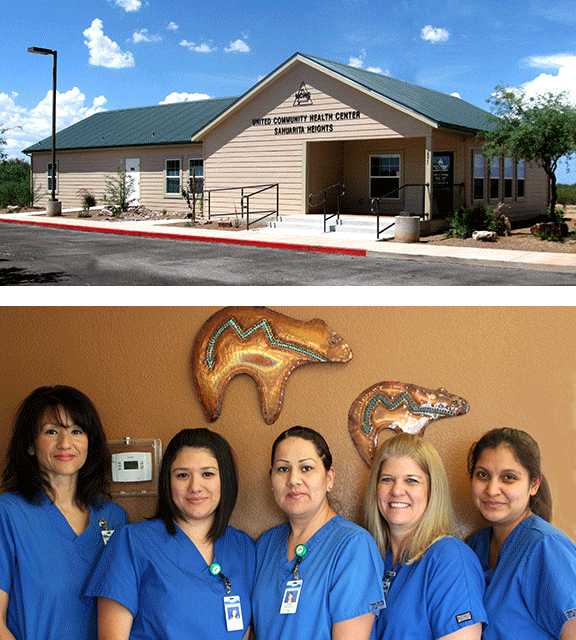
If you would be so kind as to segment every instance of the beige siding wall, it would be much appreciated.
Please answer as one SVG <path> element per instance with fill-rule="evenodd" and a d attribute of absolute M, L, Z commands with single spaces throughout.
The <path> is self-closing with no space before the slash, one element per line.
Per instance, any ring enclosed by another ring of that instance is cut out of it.
<path fill-rule="evenodd" d="M 545 211 L 547 205 L 548 193 L 547 177 L 543 169 L 535 162 L 526 162 L 525 195 L 522 199 L 516 196 L 516 181 L 513 182 L 513 198 L 503 198 L 506 207 L 505 214 L 512 218 L 520 219 L 527 218 Z M 466 156 L 467 160 L 466 165 L 467 203 L 473 205 L 482 204 L 492 206 L 498 205 L 498 200 L 491 200 L 487 198 L 488 190 L 488 162 L 486 162 L 485 183 L 485 192 L 486 196 L 484 200 L 473 200 L 472 182 L 473 176 L 473 151 L 479 151 L 480 147 L 476 141 L 472 140 L 468 145 Z M 503 185 L 501 183 L 500 188 L 502 194 Z"/>
<path fill-rule="evenodd" d="M 151 208 L 170 211 L 183 211 L 187 209 L 187 205 L 180 195 L 174 196 L 165 194 L 165 159 L 180 159 L 182 184 L 187 184 L 189 159 L 202 157 L 202 144 L 196 144 L 152 147 L 130 147 L 102 150 L 68 151 L 58 152 L 57 157 L 59 176 L 57 197 L 62 201 L 64 207 L 76 207 L 82 204 L 77 190 L 86 189 L 94 193 L 99 204 L 103 204 L 103 199 L 106 177 L 114 175 L 118 167 L 122 165 L 127 158 L 140 158 L 140 202 Z M 33 154 L 33 170 L 34 180 L 40 195 L 39 203 L 44 206 L 49 196 L 47 188 L 47 169 L 51 159 L 51 152 Z"/>
<path fill-rule="evenodd" d="M 303 213 L 306 209 L 306 142 L 318 142 L 378 139 L 400 139 L 405 137 L 424 136 L 429 126 L 364 94 L 342 82 L 305 65 L 297 64 L 277 78 L 236 113 L 226 119 L 204 138 L 206 189 L 264 183 L 280 182 L 280 204 L 282 213 Z M 274 124 L 274 118 L 292 115 L 307 115 L 307 121 L 301 124 L 303 132 L 275 135 L 275 128 L 283 126 L 298 126 L 298 124 Z M 293 106 L 294 94 L 303 81 L 311 93 L 312 105 Z M 320 175 L 329 178 L 333 171 L 333 159 L 323 152 L 329 149 L 317 147 L 311 153 L 318 153 L 326 159 L 327 165 L 318 168 Z M 218 206 L 225 210 L 240 207 L 239 196 L 230 197 L 220 196 Z M 337 114 L 350 111 L 360 111 L 360 118 L 343 120 L 337 119 Z M 332 131 L 313 133 L 307 129 L 312 125 L 332 125 Z M 321 182 L 312 176 L 315 169 L 309 165 L 308 174 L 312 191 Z M 310 114 L 326 114 L 331 120 L 310 122 Z M 270 118 L 272 123 L 254 126 L 252 120 Z"/>

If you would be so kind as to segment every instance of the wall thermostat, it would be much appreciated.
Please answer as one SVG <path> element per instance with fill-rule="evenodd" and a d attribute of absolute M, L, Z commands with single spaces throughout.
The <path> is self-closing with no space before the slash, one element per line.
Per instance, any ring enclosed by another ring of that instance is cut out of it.
<path fill-rule="evenodd" d="M 112 454 L 112 478 L 113 482 L 147 482 L 152 480 L 152 456 L 150 452 L 127 452 L 125 453 L 118 453 Z"/>
<path fill-rule="evenodd" d="M 111 453 L 111 493 L 113 497 L 130 496 L 140 496 L 144 497 L 157 495 L 158 477 L 162 454 L 162 444 L 160 439 L 142 439 L 127 436 L 121 439 L 107 442 Z"/>

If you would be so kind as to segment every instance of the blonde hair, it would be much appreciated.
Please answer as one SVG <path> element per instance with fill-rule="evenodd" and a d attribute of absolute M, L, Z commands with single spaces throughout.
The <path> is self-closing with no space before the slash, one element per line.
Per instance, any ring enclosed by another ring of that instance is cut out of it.
<path fill-rule="evenodd" d="M 428 501 L 425 511 L 412 534 L 402 549 L 400 559 L 402 563 L 408 564 L 419 559 L 435 541 L 445 536 L 453 534 L 453 511 L 445 468 L 435 447 L 420 436 L 402 433 L 387 440 L 378 450 L 375 455 L 367 488 L 364 507 L 365 513 L 365 524 L 375 539 L 383 557 L 391 546 L 391 536 L 388 524 L 379 511 L 378 502 L 378 487 L 382 465 L 387 460 L 394 457 L 407 457 L 414 461 L 426 475 L 428 479 Z"/>

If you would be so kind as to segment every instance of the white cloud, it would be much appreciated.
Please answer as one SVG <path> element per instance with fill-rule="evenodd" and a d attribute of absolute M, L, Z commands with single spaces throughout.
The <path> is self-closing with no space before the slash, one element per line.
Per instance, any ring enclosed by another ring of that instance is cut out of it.
<path fill-rule="evenodd" d="M 350 56 L 349 58 L 348 65 L 354 68 L 363 69 L 364 67 L 366 56 L 366 50 L 362 49 L 358 56 Z M 383 71 L 382 67 L 376 66 L 368 66 L 365 70 L 375 73 L 381 74 L 390 75 L 389 70 Z"/>
<path fill-rule="evenodd" d="M 449 39 L 450 34 L 446 29 L 439 27 L 434 27 L 431 25 L 425 25 L 421 30 L 420 35 L 421 39 L 434 44 L 438 43 L 445 42 Z"/>
<path fill-rule="evenodd" d="M 531 67 L 539 69 L 550 69 L 556 72 L 548 73 L 541 73 L 533 79 L 522 84 L 521 87 L 528 97 L 546 93 L 557 93 L 563 91 L 567 93 L 568 98 L 572 103 L 576 104 L 576 54 L 569 54 L 563 53 L 559 54 L 546 56 L 531 56 L 524 61 Z"/>
<path fill-rule="evenodd" d="M 244 40 L 240 39 L 235 40 L 230 42 L 228 46 L 223 50 L 227 53 L 247 53 L 251 51 L 250 47 Z"/>
<path fill-rule="evenodd" d="M 211 47 L 208 43 L 204 42 L 198 44 L 184 39 L 184 40 L 180 41 L 179 45 L 190 50 L 197 53 L 203 53 L 207 54 L 216 51 L 216 47 Z"/>
<path fill-rule="evenodd" d="M 364 61 L 362 57 L 357 57 L 351 56 L 349 59 L 348 65 L 355 68 L 362 68 L 364 63 Z"/>
<path fill-rule="evenodd" d="M 16 98 L 18 94 L 14 92 L 10 94 L 0 92 L 0 120 L 9 130 L 6 134 L 7 143 L 6 150 L 9 156 L 14 157 L 21 156 L 21 150 L 26 147 L 37 142 L 51 134 L 52 104 L 52 91 L 48 91 L 44 98 L 35 106 L 29 109 L 17 104 Z M 105 110 L 104 106 L 107 102 L 107 98 L 101 95 L 94 98 L 91 104 L 86 104 L 86 96 L 77 86 L 67 91 L 57 93 L 57 130 L 60 130 L 91 115 Z"/>
<path fill-rule="evenodd" d="M 102 20 L 95 18 L 89 27 L 82 32 L 86 39 L 84 42 L 90 51 L 89 64 L 109 68 L 127 68 L 135 66 L 134 58 L 132 53 L 128 51 L 124 52 L 120 49 L 119 45 L 104 34 Z"/>
<path fill-rule="evenodd" d="M 114 0 L 115 5 L 123 9 L 127 12 L 135 12 L 141 9 L 142 4 L 142 0 Z"/>
<path fill-rule="evenodd" d="M 179 29 L 179 25 L 173 21 L 171 21 L 167 24 L 166 28 L 167 30 L 172 31 L 176 31 Z"/>
<path fill-rule="evenodd" d="M 162 40 L 161 36 L 154 34 L 150 34 L 148 28 L 143 28 L 138 31 L 134 32 L 132 36 L 132 42 L 136 44 L 144 42 L 146 43 L 159 42 Z"/>
<path fill-rule="evenodd" d="M 196 93 L 176 92 L 172 92 L 163 99 L 159 104 L 168 104 L 180 102 L 189 102 L 203 100 L 211 98 L 207 93 Z"/>
<path fill-rule="evenodd" d="M 459 92 L 455 91 L 456 92 L 452 92 L 448 95 L 461 99 L 462 98 L 461 94 Z"/>

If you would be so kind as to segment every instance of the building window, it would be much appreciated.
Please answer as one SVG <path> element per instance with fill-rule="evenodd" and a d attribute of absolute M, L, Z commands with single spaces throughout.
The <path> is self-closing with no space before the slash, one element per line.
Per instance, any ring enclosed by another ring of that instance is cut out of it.
<path fill-rule="evenodd" d="M 517 198 L 523 198 L 525 195 L 525 160 L 517 160 L 516 177 L 516 190 Z"/>
<path fill-rule="evenodd" d="M 504 198 L 511 198 L 513 195 L 513 167 L 514 165 L 512 157 L 504 157 Z"/>
<path fill-rule="evenodd" d="M 400 154 L 387 154 L 385 155 L 376 155 L 370 156 L 370 197 L 382 197 L 390 199 L 399 199 L 400 175 Z"/>
<path fill-rule="evenodd" d="M 474 152 L 473 157 L 473 196 L 475 200 L 484 200 L 484 187 L 485 165 L 485 158 L 480 152 Z"/>
<path fill-rule="evenodd" d="M 52 163 L 49 163 L 47 170 L 47 188 L 48 192 L 52 193 Z M 59 174 L 59 163 L 57 160 L 56 163 L 55 188 L 55 192 L 58 192 Z"/>
<path fill-rule="evenodd" d="M 500 157 L 492 157 L 490 163 L 490 169 L 489 167 L 490 175 L 490 199 L 498 199 L 500 195 Z"/>
<path fill-rule="evenodd" d="M 180 185 L 181 181 L 180 170 L 180 159 L 172 159 L 170 160 L 166 160 L 165 166 L 166 188 L 166 194 L 176 194 L 180 195 L 181 189 Z"/>
<path fill-rule="evenodd" d="M 204 187 L 204 174 L 203 159 L 190 159 L 189 164 L 189 190 L 192 191 L 192 176 L 196 177 L 195 178 L 195 192 L 202 195 Z"/>

